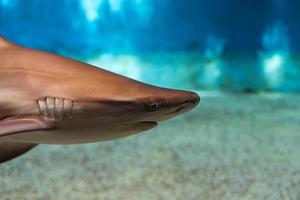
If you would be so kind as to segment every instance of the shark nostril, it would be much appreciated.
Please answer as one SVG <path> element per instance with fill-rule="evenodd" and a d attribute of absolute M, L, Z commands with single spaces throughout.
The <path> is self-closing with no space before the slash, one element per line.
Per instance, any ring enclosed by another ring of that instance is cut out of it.
<path fill-rule="evenodd" d="M 180 106 L 182 107 L 178 107 L 175 111 L 175 112 L 179 112 L 185 108 L 187 106 Z"/>

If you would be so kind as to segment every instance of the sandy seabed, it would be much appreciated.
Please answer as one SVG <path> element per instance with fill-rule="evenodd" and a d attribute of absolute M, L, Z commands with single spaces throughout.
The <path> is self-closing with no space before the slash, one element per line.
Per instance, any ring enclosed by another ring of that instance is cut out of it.
<path fill-rule="evenodd" d="M 203 93 L 201 105 L 191 113 L 163 123 L 146 134 L 141 134 L 118 140 L 86 145 L 57 146 L 41 145 L 25 155 L 17 159 L 0 166 L 0 199 L 20 200 L 25 199 L 53 199 L 58 200 L 73 199 L 77 200 L 108 199 L 152 200 L 156 199 L 209 200 L 249 200 L 261 199 L 268 200 L 300 199 L 300 95 L 266 94 L 249 95 L 241 94 L 233 94 Z"/>

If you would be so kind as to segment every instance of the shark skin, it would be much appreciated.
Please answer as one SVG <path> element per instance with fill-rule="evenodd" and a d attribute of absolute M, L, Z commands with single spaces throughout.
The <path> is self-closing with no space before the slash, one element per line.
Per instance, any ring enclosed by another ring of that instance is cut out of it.
<path fill-rule="evenodd" d="M 198 105 L 200 98 L 196 93 L 188 91 L 170 89 L 149 85 L 105 70 L 100 68 L 60 56 L 19 46 L 12 43 L 0 36 L 0 158 L 0 163 L 18 156 L 26 152 L 38 144 L 74 144 L 98 142 L 124 137 L 154 128 L 160 122 L 188 112 Z"/>

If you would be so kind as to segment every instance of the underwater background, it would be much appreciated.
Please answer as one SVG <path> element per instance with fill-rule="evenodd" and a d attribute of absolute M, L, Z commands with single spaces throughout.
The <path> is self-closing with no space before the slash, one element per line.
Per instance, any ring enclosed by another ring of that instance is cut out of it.
<path fill-rule="evenodd" d="M 190 200 L 255 199 L 300 199 L 300 114 L 300 54 L 300 0 L 254 0 L 250 1 L 230 0 L 53 0 L 0 0 L 0 34 L 17 44 L 62 55 L 95 65 L 138 80 L 159 86 L 195 90 L 202 98 L 201 103 L 193 112 L 161 124 L 156 129 L 127 138 L 94 144 L 63 146 L 40 145 L 32 151 L 21 157 L 0 166 L 0 199 L 186 199 Z"/>

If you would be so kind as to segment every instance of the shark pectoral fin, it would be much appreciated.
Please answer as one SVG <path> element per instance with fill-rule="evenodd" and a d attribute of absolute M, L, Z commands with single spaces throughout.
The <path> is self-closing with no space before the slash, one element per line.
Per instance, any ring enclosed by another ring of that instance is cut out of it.
<path fill-rule="evenodd" d="M 13 159 L 22 155 L 30 150 L 36 146 L 37 146 L 37 144 L 29 143 L 10 142 L 9 142 L 0 142 L 0 163 L 2 163 Z"/>
<path fill-rule="evenodd" d="M 38 144 L 30 143 L 15 142 L 4 139 L 2 142 L 1 137 L 6 138 L 3 136 L 7 136 L 23 132 L 39 130 L 44 130 L 48 129 L 52 127 L 52 124 L 43 119 L 39 117 L 29 116 L 31 117 L 24 117 L 8 118 L 0 121 L 0 163 L 13 159 L 27 152 L 36 146 Z"/>
<path fill-rule="evenodd" d="M 31 117 L 27 117 L 9 118 L 5 119 L 0 121 L 0 138 L 6 136 L 14 134 L 23 132 L 39 130 L 43 130 L 50 129 L 52 126 L 53 125 L 49 122 L 39 117 L 29 116 Z"/>

